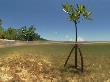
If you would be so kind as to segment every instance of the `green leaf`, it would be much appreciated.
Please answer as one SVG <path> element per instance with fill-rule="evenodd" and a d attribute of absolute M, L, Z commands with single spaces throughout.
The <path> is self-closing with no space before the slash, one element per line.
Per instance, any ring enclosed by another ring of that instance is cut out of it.
<path fill-rule="evenodd" d="M 63 5 L 63 9 L 67 12 L 70 13 L 71 11 L 72 5 L 70 5 L 66 2 L 67 3 Z"/>
<path fill-rule="evenodd" d="M 65 6 L 64 4 L 63 7 L 64 11 L 69 14 L 69 20 L 75 22 L 81 21 L 79 20 L 82 18 L 83 18 L 87 20 L 91 20 L 91 18 L 90 18 L 92 14 L 92 12 L 89 12 L 87 11 L 85 6 L 81 4 L 77 4 L 77 7 L 75 7 L 75 6 L 70 4 L 66 2 Z"/>
<path fill-rule="evenodd" d="M 92 12 L 88 12 L 86 11 L 83 15 L 85 19 L 90 20 L 92 19 L 90 18 L 92 14 Z"/>

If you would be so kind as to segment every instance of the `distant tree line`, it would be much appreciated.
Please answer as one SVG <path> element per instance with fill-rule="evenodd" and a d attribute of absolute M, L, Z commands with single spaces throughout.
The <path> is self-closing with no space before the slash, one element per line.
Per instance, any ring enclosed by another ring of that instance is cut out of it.
<path fill-rule="evenodd" d="M 0 18 L 0 39 L 4 39 L 15 40 L 30 41 L 39 40 L 47 40 L 43 38 L 36 32 L 36 28 L 32 25 L 28 27 L 26 26 L 21 27 L 18 29 L 17 29 L 10 27 L 8 29 L 4 29 L 2 25 L 2 21 Z"/>

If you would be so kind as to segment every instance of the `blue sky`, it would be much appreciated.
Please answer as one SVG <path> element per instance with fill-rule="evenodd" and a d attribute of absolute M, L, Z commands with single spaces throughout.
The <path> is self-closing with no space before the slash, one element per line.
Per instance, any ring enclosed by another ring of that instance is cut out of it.
<path fill-rule="evenodd" d="M 11 26 L 15 28 L 19 28 L 21 26 L 25 26 L 34 25 L 41 36 L 47 39 L 52 40 L 58 40 L 62 41 L 63 40 L 74 40 L 75 36 L 75 30 L 74 25 L 72 22 L 68 21 L 67 17 L 68 15 L 62 11 L 62 4 L 66 2 L 67 1 L 71 2 L 72 0 L 0 0 L 0 17 L 3 21 L 3 25 L 6 29 L 7 28 Z M 83 3 L 87 8 L 93 12 L 92 19 L 94 20 L 90 21 L 83 21 L 78 24 L 78 36 L 80 39 L 96 41 L 110 41 L 110 0 L 74 0 L 77 3 Z"/>

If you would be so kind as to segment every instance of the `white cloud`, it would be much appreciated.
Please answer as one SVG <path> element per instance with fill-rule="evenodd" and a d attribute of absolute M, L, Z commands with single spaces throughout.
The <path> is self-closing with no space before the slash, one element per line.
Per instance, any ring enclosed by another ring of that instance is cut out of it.
<path fill-rule="evenodd" d="M 67 39 L 70 37 L 67 35 L 64 37 Z"/>
<path fill-rule="evenodd" d="M 74 41 L 74 39 L 68 35 L 65 35 L 65 40 L 68 41 Z"/>
<path fill-rule="evenodd" d="M 69 40 L 70 41 L 74 41 L 71 37 Z"/>
<path fill-rule="evenodd" d="M 54 34 L 58 34 L 58 32 L 54 32 Z"/>
<path fill-rule="evenodd" d="M 85 41 L 84 38 L 83 38 L 79 36 L 78 39 L 78 41 Z"/>
<path fill-rule="evenodd" d="M 65 35 L 65 39 L 69 41 L 75 41 L 75 38 L 73 38 L 67 35 Z M 79 36 L 77 39 L 79 41 L 85 41 L 85 39 Z"/>

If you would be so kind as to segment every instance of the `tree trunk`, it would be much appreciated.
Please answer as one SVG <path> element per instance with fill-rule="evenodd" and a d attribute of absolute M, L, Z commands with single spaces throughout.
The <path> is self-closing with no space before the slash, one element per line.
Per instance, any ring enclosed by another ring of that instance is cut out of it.
<path fill-rule="evenodd" d="M 75 22 L 75 28 L 76 34 L 75 47 L 75 68 L 77 68 L 77 53 L 78 55 L 77 51 L 78 49 L 77 38 L 78 33 L 77 32 L 77 22 Z"/>

